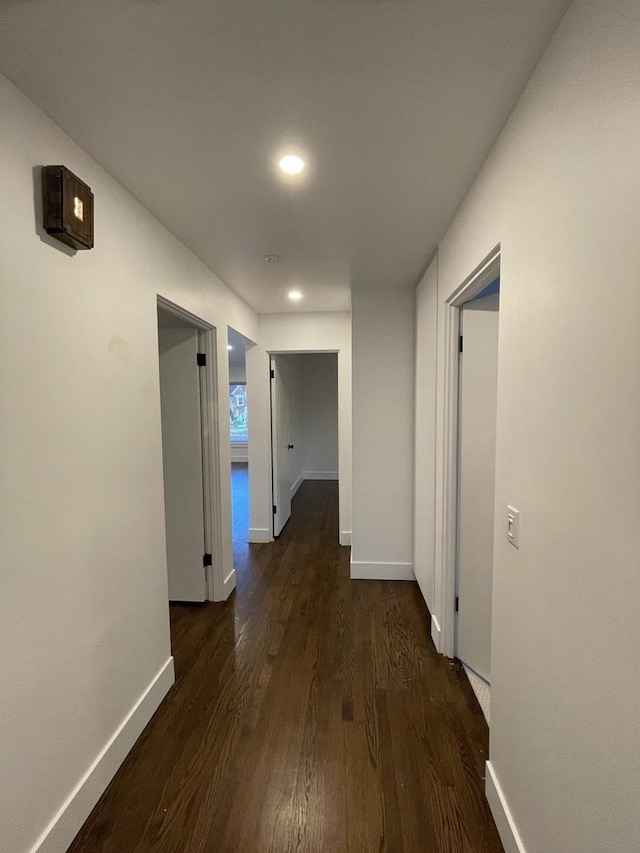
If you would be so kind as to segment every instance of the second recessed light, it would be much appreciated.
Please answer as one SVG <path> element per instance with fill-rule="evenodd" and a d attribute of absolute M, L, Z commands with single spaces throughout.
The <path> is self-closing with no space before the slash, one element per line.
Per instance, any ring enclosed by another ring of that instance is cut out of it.
<path fill-rule="evenodd" d="M 303 159 L 296 155 L 290 154 L 281 158 L 279 162 L 279 167 L 286 175 L 296 175 L 301 173 L 305 167 L 305 163 Z"/>
<path fill-rule="evenodd" d="M 294 301 L 298 301 L 298 300 L 302 299 L 303 295 L 300 291 L 296 290 L 293 290 L 288 293 L 288 298 Z"/>

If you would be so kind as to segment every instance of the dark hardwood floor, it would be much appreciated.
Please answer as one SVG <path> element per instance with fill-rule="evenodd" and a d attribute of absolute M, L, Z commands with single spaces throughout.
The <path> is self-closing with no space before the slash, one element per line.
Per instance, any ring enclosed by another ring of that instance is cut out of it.
<path fill-rule="evenodd" d="M 231 475 L 232 485 L 232 513 L 233 535 L 234 564 L 238 572 L 243 571 L 249 555 L 249 548 L 247 541 L 249 526 L 249 496 L 248 463 L 232 463 L 232 471 Z"/>
<path fill-rule="evenodd" d="M 71 853 L 289 853 L 501 853 L 502 849 L 482 791 L 489 731 L 462 669 L 436 654 L 429 638 L 429 616 L 415 583 L 349 581 L 349 549 L 337 545 L 337 482 L 305 482 L 294 499 L 292 519 L 274 545 L 236 545 L 238 589 L 224 605 L 171 606 L 172 641 L 177 673 L 176 683 L 70 848 Z"/>

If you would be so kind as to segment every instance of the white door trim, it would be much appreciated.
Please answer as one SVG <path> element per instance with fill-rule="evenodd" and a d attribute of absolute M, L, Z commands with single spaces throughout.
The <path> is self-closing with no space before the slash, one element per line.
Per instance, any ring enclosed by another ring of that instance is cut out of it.
<path fill-rule="evenodd" d="M 455 608 L 457 541 L 457 509 L 458 381 L 460 307 L 479 293 L 500 274 L 500 248 L 498 244 L 489 254 L 444 302 L 442 385 L 440 412 L 437 425 L 436 448 L 436 461 L 435 578 L 434 599 L 436 613 L 440 616 L 439 632 L 432 629 L 432 638 L 439 652 L 449 657 L 455 657 Z"/>
<path fill-rule="evenodd" d="M 270 349 L 266 353 L 270 377 L 272 356 L 287 355 L 335 354 L 337 358 L 338 368 L 337 406 L 338 410 L 338 439 L 339 453 L 338 472 L 327 472 L 326 479 L 341 480 L 342 460 L 340 459 L 341 437 L 340 430 L 341 426 L 340 415 L 341 411 L 340 396 L 343 386 L 340 373 L 340 357 L 341 351 L 337 349 L 296 349 L 292 350 Z M 271 474 L 270 505 L 267 513 L 276 502 L 273 481 L 273 437 L 271 432 L 272 424 L 270 419 L 269 426 L 270 444 L 269 459 Z M 351 545 L 351 531 L 339 534 L 339 545 Z M 268 539 L 253 538 L 249 541 L 257 542 L 262 541 L 273 541 L 273 522 L 271 522 Z M 271 402 L 271 380 L 269 380 L 269 393 Z M 338 512 L 340 518 L 340 493 L 338 499 L 339 505 Z M 325 473 L 323 472 L 309 472 L 313 473 Z M 272 409 L 270 404 L 269 413 Z"/>
<path fill-rule="evenodd" d="M 224 601 L 235 586 L 235 570 L 225 578 L 222 543 L 221 493 L 221 469 L 219 435 L 216 426 L 218 418 L 218 397 L 217 330 L 209 323 L 158 294 L 157 308 L 186 322 L 198 330 L 199 351 L 206 354 L 206 368 L 200 371 L 199 377 L 200 385 L 203 473 L 204 533 L 204 551 L 212 555 L 212 565 L 206 567 L 207 601 Z"/>

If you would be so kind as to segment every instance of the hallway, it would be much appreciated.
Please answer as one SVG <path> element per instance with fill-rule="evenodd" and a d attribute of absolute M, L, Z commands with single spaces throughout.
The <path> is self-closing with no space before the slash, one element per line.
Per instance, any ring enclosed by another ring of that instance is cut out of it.
<path fill-rule="evenodd" d="M 171 607 L 172 640 L 177 682 L 70 848 L 70 853 L 256 853 L 298 851 L 313 853 L 499 853 L 502 849 L 482 791 L 489 731 L 462 670 L 437 654 L 429 638 L 428 614 L 415 584 L 349 580 L 349 550 L 337 545 L 337 482 L 306 481 L 295 496 L 291 521 L 275 544 L 236 547 L 237 591 L 224 605 Z"/>

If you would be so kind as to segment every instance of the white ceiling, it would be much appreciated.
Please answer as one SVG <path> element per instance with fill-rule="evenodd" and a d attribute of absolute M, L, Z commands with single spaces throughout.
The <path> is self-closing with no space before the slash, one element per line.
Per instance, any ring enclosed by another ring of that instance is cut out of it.
<path fill-rule="evenodd" d="M 348 310 L 350 286 L 403 288 L 415 285 L 510 111 L 569 0 L 107 0 L 0 0 L 0 70 L 62 127 L 257 311 Z M 282 181 L 273 167 L 278 155 L 291 149 L 300 152 L 310 164 L 302 181 Z M 295 285 L 306 297 L 295 306 L 286 299 L 286 291 Z M 275 252 L 285 258 L 282 264 L 266 265 L 264 256 Z"/>

